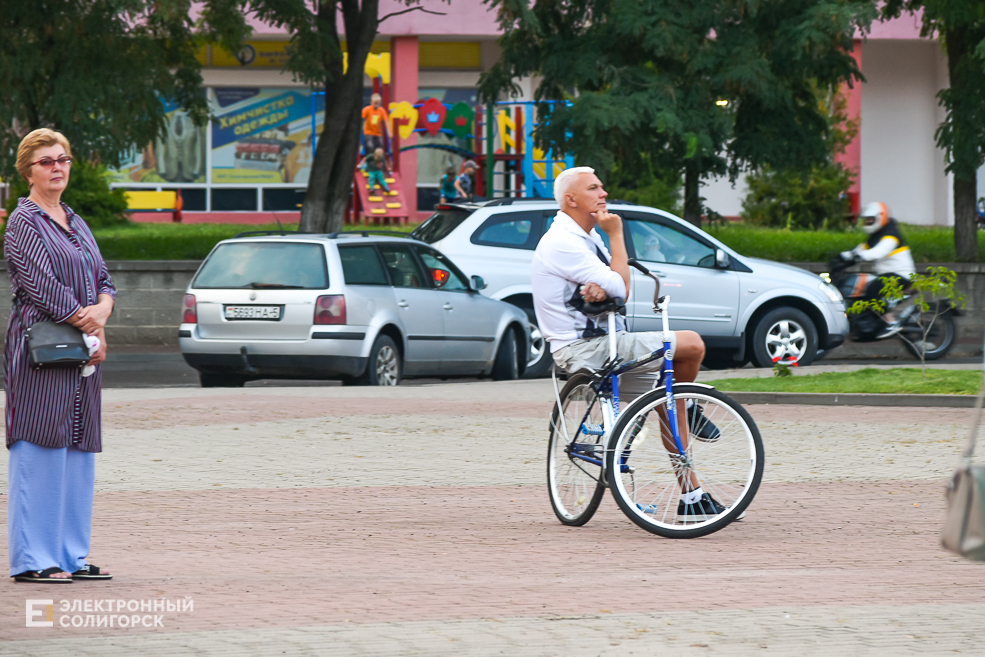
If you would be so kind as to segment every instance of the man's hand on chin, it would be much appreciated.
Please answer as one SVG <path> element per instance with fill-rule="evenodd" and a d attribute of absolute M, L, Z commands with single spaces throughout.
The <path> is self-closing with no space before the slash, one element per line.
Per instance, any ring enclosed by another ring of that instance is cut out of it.
<path fill-rule="evenodd" d="M 594 283 L 589 283 L 583 286 L 581 293 L 583 297 L 587 302 L 594 303 L 600 302 L 606 300 L 608 297 L 605 291 L 601 287 Z"/>
<path fill-rule="evenodd" d="M 611 235 L 615 231 L 621 232 L 622 228 L 622 221 L 620 216 L 609 212 L 604 208 L 595 213 L 598 227 L 607 234 Z"/>

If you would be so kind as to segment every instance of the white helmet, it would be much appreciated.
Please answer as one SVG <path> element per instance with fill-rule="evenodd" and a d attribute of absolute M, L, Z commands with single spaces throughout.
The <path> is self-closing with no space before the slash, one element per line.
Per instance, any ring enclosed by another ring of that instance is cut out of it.
<path fill-rule="evenodd" d="M 859 214 L 863 231 L 868 234 L 873 234 L 884 227 L 889 224 L 890 211 L 887 205 L 881 202 L 874 202 L 866 205 Z"/>

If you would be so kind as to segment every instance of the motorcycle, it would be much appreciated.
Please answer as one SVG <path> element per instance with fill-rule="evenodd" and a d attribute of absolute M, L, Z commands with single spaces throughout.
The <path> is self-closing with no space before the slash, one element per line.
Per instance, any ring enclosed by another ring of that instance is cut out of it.
<path fill-rule="evenodd" d="M 892 311 L 901 321 L 901 330 L 897 333 L 883 338 L 877 337 L 889 326 L 881 315 L 869 308 L 860 313 L 848 313 L 851 338 L 857 342 L 871 342 L 882 339 L 899 338 L 915 357 L 927 360 L 937 360 L 946 355 L 954 345 L 957 337 L 956 317 L 961 313 L 948 298 L 932 301 L 929 311 L 924 314 L 914 302 L 913 294 L 905 288 L 903 300 L 887 301 L 887 311 Z M 854 260 L 846 260 L 836 253 L 828 262 L 830 272 L 820 276 L 836 287 L 844 297 L 846 306 L 850 308 L 854 302 L 863 298 L 866 287 L 879 276 L 870 273 L 845 271 L 858 262 Z M 930 328 L 925 337 L 924 328 L 928 323 Z"/>

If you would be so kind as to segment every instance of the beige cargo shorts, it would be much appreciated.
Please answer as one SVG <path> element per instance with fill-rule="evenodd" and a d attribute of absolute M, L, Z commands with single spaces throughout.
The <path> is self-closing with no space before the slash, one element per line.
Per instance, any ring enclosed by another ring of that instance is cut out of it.
<path fill-rule="evenodd" d="M 579 340 L 563 347 L 552 354 L 555 364 L 559 369 L 568 373 L 573 373 L 583 369 L 600 369 L 608 359 L 609 351 L 609 337 L 605 336 Z M 628 402 L 658 385 L 660 371 L 663 365 L 663 357 L 627 372 L 619 377 L 620 397 L 623 401 Z M 643 357 L 654 351 L 664 348 L 665 334 L 659 331 L 634 333 L 621 331 L 616 333 L 617 354 L 625 361 Z M 676 350 L 677 339 L 675 331 L 670 331 L 671 356 Z"/>

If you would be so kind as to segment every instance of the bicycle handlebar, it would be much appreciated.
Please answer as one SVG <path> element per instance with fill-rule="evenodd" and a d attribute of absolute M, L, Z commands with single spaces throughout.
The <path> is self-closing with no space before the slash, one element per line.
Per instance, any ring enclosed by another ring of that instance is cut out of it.
<path fill-rule="evenodd" d="M 628 264 L 653 280 L 655 284 L 653 303 L 655 310 L 659 302 L 660 296 L 660 280 L 643 265 L 634 258 L 628 259 Z"/>

